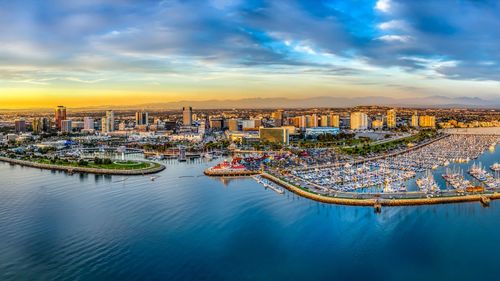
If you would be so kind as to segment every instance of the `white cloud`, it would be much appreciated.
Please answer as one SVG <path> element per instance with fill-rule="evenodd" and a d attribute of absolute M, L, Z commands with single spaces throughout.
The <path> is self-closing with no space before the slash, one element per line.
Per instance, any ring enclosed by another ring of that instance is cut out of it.
<path fill-rule="evenodd" d="M 391 7 L 391 0 L 378 0 L 375 6 L 375 10 L 376 9 L 382 12 L 388 13 L 390 11 Z"/>
<path fill-rule="evenodd" d="M 384 22 L 378 25 L 378 28 L 382 30 L 407 30 L 408 28 L 408 26 L 406 22 L 402 20 L 393 20 L 385 22 Z"/>
<path fill-rule="evenodd" d="M 406 35 L 384 35 L 379 37 L 376 39 L 381 40 L 387 42 L 407 42 L 411 40 L 411 37 Z"/>

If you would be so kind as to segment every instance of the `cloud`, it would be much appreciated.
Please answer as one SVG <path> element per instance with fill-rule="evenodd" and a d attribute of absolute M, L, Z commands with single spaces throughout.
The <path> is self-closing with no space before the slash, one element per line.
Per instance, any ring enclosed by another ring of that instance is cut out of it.
<path fill-rule="evenodd" d="M 49 3 L 31 0 L 0 2 L 0 32 L 3 42 L 0 46 L 0 58 L 3 70 L 0 79 L 41 83 L 66 83 L 101 84 L 133 79 L 139 81 L 169 79 L 175 74 L 177 79 L 204 78 L 206 74 L 221 77 L 235 72 L 260 74 L 356 76 L 360 81 L 379 71 L 383 74 L 393 71 L 399 75 L 419 75 L 423 79 L 482 80 L 500 81 L 500 38 L 496 35 L 500 27 L 500 5 L 495 1 L 449 0 L 435 1 L 383 0 L 367 3 L 363 1 L 315 1 L 293 0 L 272 1 L 214 0 L 209 1 L 151 0 L 140 1 L 118 0 L 80 0 L 72 1 L 54 0 Z"/>
<path fill-rule="evenodd" d="M 378 0 L 375 5 L 375 9 L 386 13 L 390 11 L 391 7 L 391 0 Z"/>
<path fill-rule="evenodd" d="M 379 37 L 376 39 L 388 42 L 401 42 L 405 43 L 409 41 L 411 38 L 410 36 L 402 35 L 384 35 Z"/>

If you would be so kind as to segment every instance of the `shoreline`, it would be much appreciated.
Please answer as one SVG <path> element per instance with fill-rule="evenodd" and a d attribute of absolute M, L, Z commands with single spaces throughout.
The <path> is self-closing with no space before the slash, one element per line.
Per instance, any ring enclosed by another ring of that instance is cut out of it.
<path fill-rule="evenodd" d="M 470 194 L 455 196 L 420 198 L 410 198 L 392 199 L 380 198 L 362 199 L 339 197 L 333 197 L 317 194 L 304 190 L 267 173 L 262 173 L 261 176 L 276 183 L 290 191 L 298 195 L 318 202 L 341 205 L 356 206 L 372 206 L 376 208 L 379 206 L 408 206 L 429 205 L 454 203 L 473 202 L 479 202 L 487 206 L 491 200 L 500 199 L 500 193 L 484 193 Z"/>
<path fill-rule="evenodd" d="M 43 169 L 48 170 L 53 170 L 62 171 L 70 173 L 87 173 L 91 174 L 114 175 L 130 175 L 128 176 L 139 175 L 154 174 L 162 171 L 166 169 L 166 167 L 160 163 L 158 167 L 151 167 L 143 169 L 132 170 L 106 169 L 93 168 L 83 167 L 78 167 L 66 166 L 47 164 L 38 163 L 24 160 L 13 159 L 5 157 L 0 157 L 0 161 L 8 163 L 27 167 Z M 152 163 L 151 161 L 146 163 Z"/>

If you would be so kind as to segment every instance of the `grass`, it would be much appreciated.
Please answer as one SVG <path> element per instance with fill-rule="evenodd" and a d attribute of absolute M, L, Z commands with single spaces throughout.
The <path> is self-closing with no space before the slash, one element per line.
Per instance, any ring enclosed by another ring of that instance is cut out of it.
<path fill-rule="evenodd" d="M 88 161 L 88 165 L 79 165 L 78 161 L 60 160 L 53 162 L 51 160 L 44 158 L 38 158 L 34 159 L 26 159 L 27 161 L 31 161 L 43 164 L 57 165 L 62 166 L 72 167 L 93 168 L 97 169 L 118 170 L 137 170 L 151 168 L 155 168 L 160 165 L 155 163 L 152 164 L 147 162 L 133 161 L 127 161 L 125 162 L 117 161 L 110 164 L 96 164 L 92 161 Z"/>

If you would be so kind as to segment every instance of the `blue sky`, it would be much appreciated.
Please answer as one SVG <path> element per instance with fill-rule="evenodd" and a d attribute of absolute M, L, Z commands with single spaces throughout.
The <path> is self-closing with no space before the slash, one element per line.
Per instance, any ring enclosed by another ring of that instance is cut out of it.
<path fill-rule="evenodd" d="M 76 99 L 141 95 L 146 100 L 206 99 L 221 96 L 232 98 L 255 96 L 276 96 L 299 97 L 324 95 L 341 96 L 386 96 L 399 97 L 441 95 L 450 96 L 476 96 L 490 99 L 499 97 L 500 64 L 500 16 L 500 7 L 497 1 L 463 0 L 419 1 L 388 0 L 316 1 L 295 0 L 281 1 L 248 1 L 232 0 L 188 1 L 166 0 L 161 1 L 93 0 L 0 1 L 0 89 L 3 93 L 0 102 L 14 102 L 20 99 L 57 98 L 63 94 Z"/>

